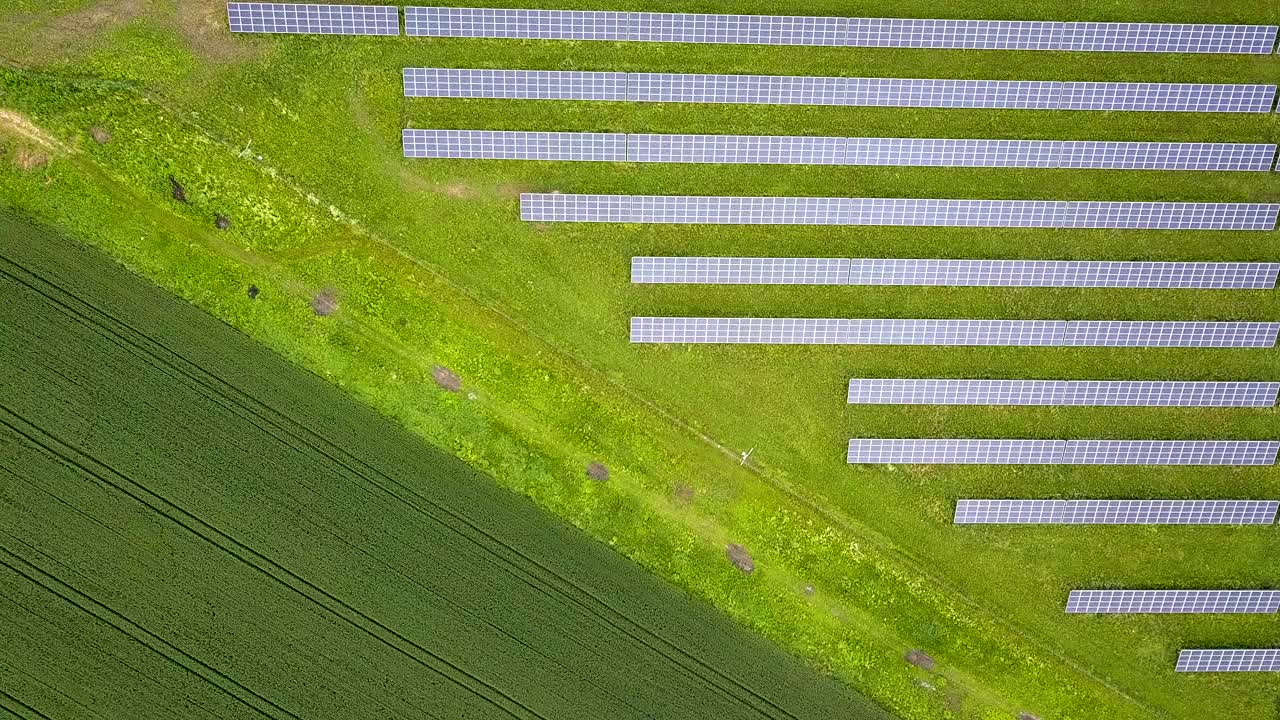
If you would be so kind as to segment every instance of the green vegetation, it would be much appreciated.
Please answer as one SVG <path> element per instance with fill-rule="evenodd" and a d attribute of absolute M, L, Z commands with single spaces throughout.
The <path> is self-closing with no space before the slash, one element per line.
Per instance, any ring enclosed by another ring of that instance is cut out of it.
<path fill-rule="evenodd" d="M 1225 350 L 629 347 L 625 319 L 630 314 L 919 317 L 1275 319 L 1280 311 L 1275 293 L 909 288 L 631 288 L 626 263 L 632 254 L 1232 260 L 1275 260 L 1274 234 L 775 227 L 531 226 L 517 222 L 518 191 L 1246 201 L 1280 200 L 1280 176 L 1269 174 L 871 168 L 658 166 L 403 160 L 397 139 L 401 127 L 1276 142 L 1280 116 L 735 107 L 402 99 L 399 78 L 404 65 L 1027 79 L 1276 82 L 1277 57 L 1097 55 L 356 38 L 232 38 L 211 21 L 221 5 L 153 0 L 135 18 L 114 17 L 99 32 L 53 46 L 27 28 L 59 22 L 43 10 L 0 19 L 0 42 L 16 65 L 0 75 L 0 107 L 23 115 L 49 138 L 8 130 L 10 158 L 24 148 L 49 155 L 48 168 L 0 170 L 0 199 L 67 230 L 348 391 L 415 432 L 907 718 L 1009 718 L 1024 710 L 1049 718 L 1260 717 L 1274 713 L 1274 677 L 1176 677 L 1172 661 L 1181 646 L 1275 645 L 1280 631 L 1268 618 L 1064 618 L 1065 591 L 1078 586 L 1262 586 L 1276 583 L 1274 528 L 956 529 L 947 522 L 955 497 L 1274 497 L 1274 470 L 1255 468 L 848 468 L 841 460 L 849 436 L 1276 438 L 1278 412 L 1174 409 L 846 408 L 842 389 L 849 376 L 1275 379 L 1275 353 Z M 788 5 L 794 13 L 1280 23 L 1280 4 L 1257 2 L 944 2 L 893 5 L 841 2 Z M 758 569 L 743 577 L 723 557 L 726 542 L 746 544 Z M 324 287 L 338 291 L 339 313 L 318 319 L 307 304 Z M 463 393 L 442 392 L 431 379 L 435 364 L 459 373 Z M 777 13 L 765 3 L 733 2 L 694 10 Z M 613 476 L 602 486 L 582 476 L 587 462 L 605 462 Z M 912 647 L 936 658 L 930 673 L 902 661 Z M 169 174 L 187 183 L 189 206 L 169 199 Z M 95 125 L 111 130 L 113 141 L 99 146 L 86 133 Z M 225 233 L 211 227 L 215 211 L 233 218 Z M 250 282 L 263 289 L 256 302 L 244 296 Z M 159 62 L 176 44 L 190 53 Z M 692 9 L 662 2 L 644 9 Z"/>
<path fill-rule="evenodd" d="M 66 239 L 0 214 L 4 251 L 0 261 L 0 389 L 0 642 L 5 647 L 0 705 L 22 717 L 207 718 L 675 718 L 888 718 L 878 707 L 829 678 L 820 677 L 707 606 L 671 589 L 627 560 L 412 436 L 224 324 Z"/>

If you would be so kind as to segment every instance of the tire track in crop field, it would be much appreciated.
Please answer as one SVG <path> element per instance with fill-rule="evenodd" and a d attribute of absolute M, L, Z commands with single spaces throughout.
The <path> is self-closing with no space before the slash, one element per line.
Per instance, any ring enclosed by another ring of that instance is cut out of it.
<path fill-rule="evenodd" d="M 106 337 L 135 354 L 138 358 L 204 389 L 210 399 L 239 414 L 247 413 L 250 421 L 298 448 L 323 457 L 376 488 L 484 550 L 492 561 L 539 593 L 571 605 L 701 679 L 728 700 L 743 703 L 762 717 L 797 718 L 794 714 L 683 649 L 599 599 L 514 546 L 495 537 L 461 515 L 402 484 L 305 427 L 302 423 L 260 402 L 238 388 L 190 363 L 182 354 L 145 335 L 121 321 L 97 311 L 44 278 L 29 276 L 29 281 L 4 272 Z M 377 622 L 312 583 L 312 587 L 372 622 Z M 430 652 L 397 633 L 397 637 L 424 652 Z M 124 327 L 125 333 L 115 330 L 111 325 Z M 49 290 L 36 286 L 47 283 Z M 179 508 L 186 516 L 196 517 Z M 520 641 L 503 630 L 503 634 Z"/>
<path fill-rule="evenodd" d="M 2 688 L 0 688 L 0 708 L 8 713 L 12 713 L 11 717 L 21 718 L 25 720 L 53 720 L 43 713 L 38 710 L 26 704 L 19 699 L 11 695 Z"/>

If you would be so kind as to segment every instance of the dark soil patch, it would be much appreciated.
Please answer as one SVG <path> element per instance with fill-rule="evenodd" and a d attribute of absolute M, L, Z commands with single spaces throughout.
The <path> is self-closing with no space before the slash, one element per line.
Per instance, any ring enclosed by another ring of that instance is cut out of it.
<path fill-rule="evenodd" d="M 739 570 L 746 574 L 750 574 L 754 572 L 755 566 L 754 562 L 745 547 L 736 543 L 726 546 L 726 554 L 731 563 Z"/>
<path fill-rule="evenodd" d="M 697 493 L 691 485 L 684 483 L 677 483 L 673 489 L 673 494 L 678 503 L 683 506 L 691 505 L 694 500 Z"/>
<path fill-rule="evenodd" d="M 932 671 L 935 666 L 935 662 L 933 658 L 922 651 L 917 649 L 912 649 L 906 654 L 905 658 L 908 663 L 925 670 Z"/>
<path fill-rule="evenodd" d="M 176 200 L 183 203 L 189 203 L 186 193 L 185 187 L 171 175 L 168 179 L 170 180 L 172 197 Z"/>
<path fill-rule="evenodd" d="M 589 478 L 602 482 L 607 481 L 610 477 L 608 467 L 598 462 L 593 462 L 588 465 L 586 471 Z"/>
<path fill-rule="evenodd" d="M 260 293 L 260 289 L 255 285 L 250 285 L 247 292 L 248 298 L 255 301 Z"/>
<path fill-rule="evenodd" d="M 432 375 L 434 382 L 441 388 L 451 392 L 459 392 L 462 386 L 462 382 L 460 377 L 452 371 L 446 367 L 437 365 L 433 367 Z"/>
<path fill-rule="evenodd" d="M 337 291 L 331 288 L 326 288 L 312 298 L 311 303 L 311 307 L 316 314 L 323 317 L 333 315 L 338 309 Z"/>
<path fill-rule="evenodd" d="M 93 140 L 99 144 L 106 144 L 112 141 L 113 137 L 109 131 L 100 126 L 95 126 L 90 130 L 90 134 Z"/>
<path fill-rule="evenodd" d="M 215 227 L 221 230 L 228 229 L 231 225 L 231 221 L 227 216 L 220 214 L 215 214 Z"/>
<path fill-rule="evenodd" d="M 957 690 L 951 689 L 945 694 L 944 701 L 945 705 L 953 712 L 958 713 L 963 709 L 964 703 L 964 694 Z"/>

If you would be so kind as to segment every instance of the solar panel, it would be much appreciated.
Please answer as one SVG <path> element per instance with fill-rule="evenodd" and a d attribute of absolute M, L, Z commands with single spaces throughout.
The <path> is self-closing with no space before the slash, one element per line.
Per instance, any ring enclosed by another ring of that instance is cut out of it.
<path fill-rule="evenodd" d="M 1064 464 L 1115 465 L 1231 465 L 1236 466 L 1273 465 L 1280 443 L 1272 441 L 1148 440 L 1074 440 L 1069 442 L 1060 462 Z"/>
<path fill-rule="evenodd" d="M 1041 287 L 1094 287 L 1228 289 L 1271 289 L 1275 287 L 1280 268 L 1280 263 L 1188 263 L 1166 262 L 987 260 L 882 259 L 852 259 L 850 263 L 849 285 L 921 285 Z"/>
<path fill-rule="evenodd" d="M 420 68 L 404 68 L 404 96 L 409 97 L 495 98 L 516 99 L 544 99 L 621 101 L 627 98 L 627 82 L 625 73 L 602 72 L 460 69 Z"/>
<path fill-rule="evenodd" d="M 709 257 L 691 258 L 667 257 L 632 257 L 631 282 L 641 283 L 758 284 L 802 284 L 833 285 L 844 284 L 849 272 L 849 260 L 830 258 L 728 258 Z"/>
<path fill-rule="evenodd" d="M 1059 227 L 1065 203 L 1049 201 L 867 198 L 848 198 L 849 215 L 845 224 L 858 225 L 943 226 L 955 227 Z"/>
<path fill-rule="evenodd" d="M 1057 109 L 1062 91 L 1062 83 L 1053 81 L 1008 81 L 974 80 L 877 78 L 845 78 L 839 104 L 849 106 L 868 106 L 952 108 L 1045 109 Z"/>
<path fill-rule="evenodd" d="M 619 41 L 632 39 L 631 19 L 635 13 L 595 11 L 423 7 L 405 7 L 406 34 L 410 36 L 433 37 L 518 38 Z"/>
<path fill-rule="evenodd" d="M 1060 161 L 1056 167 L 1069 168 L 1161 170 L 1237 171 L 1270 171 L 1276 152 L 1276 144 L 1125 142 L 1067 141 L 1061 143 Z"/>
<path fill-rule="evenodd" d="M 1061 391 L 1054 404 L 1076 406 L 1189 407 L 1274 407 L 1280 382 L 1195 382 L 1173 381 L 1087 381 L 1063 381 Z"/>
<path fill-rule="evenodd" d="M 945 167 L 1007 167 L 1052 168 L 1058 167 L 1061 141 L 1018 140 L 872 138 L 847 138 L 844 165 L 924 166 Z"/>
<path fill-rule="evenodd" d="M 1273 672 L 1280 671 L 1280 649 L 1182 649 L 1179 655 L 1176 667 L 1176 672 Z"/>
<path fill-rule="evenodd" d="M 1220 524 L 1237 525 L 1268 525 L 1273 523 L 1280 503 L 1275 501 L 1235 500 L 1073 500 L 1064 502 L 1060 523 L 1066 524 L 1175 524 L 1198 525 Z"/>
<path fill-rule="evenodd" d="M 458 158 L 481 159 L 586 161 L 625 161 L 627 141 L 625 134 L 609 133 L 575 133 L 404 129 L 402 133 L 403 155 L 410 158 Z"/>
<path fill-rule="evenodd" d="M 553 193 L 540 194 L 521 194 L 521 220 L 537 222 L 636 222 L 632 207 L 633 196 L 605 195 L 564 194 Z"/>
<path fill-rule="evenodd" d="M 1156 524 L 1203 525 L 1269 525 L 1273 523 L 1279 503 L 1275 501 L 1231 500 L 1061 500 L 1039 499 L 1014 500 L 996 499 L 962 499 L 957 501 L 953 524 L 1102 524 L 1107 525 Z"/>
<path fill-rule="evenodd" d="M 1257 112 L 1269 113 L 1274 103 L 1277 86 L 1271 85 L 1081 82 L 1067 82 L 1062 84 L 1059 109 L 1069 110 L 1144 111 L 1173 112 Z"/>
<path fill-rule="evenodd" d="M 1063 25 L 1057 49 L 1068 51 L 1147 52 L 1180 53 L 1231 53 L 1270 54 L 1275 45 L 1277 26 L 1244 25 L 1168 24 L 1069 22 Z"/>
<path fill-rule="evenodd" d="M 627 78 L 627 100 L 644 102 L 837 105 L 843 104 L 846 79 L 834 77 L 748 75 L 716 75 L 660 73 L 630 73 Z"/>
<path fill-rule="evenodd" d="M 301 4 L 293 3 L 254 3 L 232 2 L 227 5 L 230 32 L 249 33 L 375 35 L 400 35 L 398 6 Z"/>
<path fill-rule="evenodd" d="M 847 18 L 832 17 L 737 15 L 728 15 L 642 12 L 631 13 L 633 26 L 632 40 L 658 42 L 833 46 L 842 44 L 848 22 Z"/>
<path fill-rule="evenodd" d="M 704 163 L 735 164 L 740 163 L 771 164 L 839 164 L 844 161 L 846 140 L 842 138 L 825 137 L 631 134 L 627 138 L 627 155 L 630 162 Z"/>
<path fill-rule="evenodd" d="M 1066 608 L 1067 613 L 1107 614 L 1128 613 L 1158 614 L 1189 613 L 1275 613 L 1280 606 L 1280 591 L 1266 590 L 1072 590 Z"/>
<path fill-rule="evenodd" d="M 1064 440 L 955 439 L 850 439 L 848 448 L 847 463 L 852 464 L 874 464 L 889 463 L 912 464 L 1053 464 L 1061 453 Z"/>
<path fill-rule="evenodd" d="M 1205 230 L 1274 230 L 1280 211 L 1280 204 L 1244 203 L 1111 202 L 1069 202 L 1063 215 L 1062 227 L 1077 228 Z"/>
<path fill-rule="evenodd" d="M 630 343 L 751 343 L 774 344 L 845 344 L 847 321 L 838 319 L 749 318 L 698 318 L 632 317 L 630 329 Z"/>
<path fill-rule="evenodd" d="M 1062 382 L 1046 380 L 961 380 L 939 379 L 852 379 L 849 383 L 847 400 L 849 404 L 923 404 L 946 405 L 1057 405 L 1062 392 Z"/>
<path fill-rule="evenodd" d="M 631 322 L 631 343 L 753 343 L 810 344 L 943 345 L 1020 346 L 1048 346 L 1059 344 L 1065 323 L 1055 321 L 843 319 L 632 317 Z"/>
<path fill-rule="evenodd" d="M 845 45 L 860 47 L 889 47 L 965 49 L 1055 50 L 1063 23 L 1055 22 L 865 18 L 854 18 L 849 21 Z"/>
<path fill-rule="evenodd" d="M 1021 500 L 1007 499 L 959 499 L 957 503 L 952 524 L 1060 524 L 1065 501 L 1034 499 Z"/>
<path fill-rule="evenodd" d="M 1140 321 L 1071 321 L 1068 325 L 1062 344 L 1069 346 L 1146 347 L 1206 347 L 1269 348 L 1274 346 L 1280 323 L 1252 322 Z"/>
<path fill-rule="evenodd" d="M 1274 407 L 1280 383 L 1252 382 L 1107 381 L 912 379 L 852 379 L 848 388 L 848 404 L 1012 405 L 1178 407 Z"/>

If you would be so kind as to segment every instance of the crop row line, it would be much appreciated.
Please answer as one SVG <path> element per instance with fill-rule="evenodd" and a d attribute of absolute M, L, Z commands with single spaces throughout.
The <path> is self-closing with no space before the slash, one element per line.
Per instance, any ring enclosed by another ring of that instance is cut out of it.
<path fill-rule="evenodd" d="M 745 703 L 762 716 L 795 718 L 790 712 L 616 609 L 516 548 L 493 536 L 464 517 L 409 488 L 321 437 L 298 421 L 266 405 L 254 397 L 186 360 L 182 355 L 124 323 L 68 295 L 67 299 L 124 328 L 143 342 L 156 346 L 177 362 L 159 362 L 159 356 L 56 298 L 28 284 L 24 284 L 129 349 L 146 362 L 184 376 L 229 410 L 247 412 L 255 425 L 292 445 L 323 457 L 404 504 L 423 516 L 481 548 L 513 575 L 544 596 L 562 599 L 590 614 L 627 637 L 701 678 L 727 698 Z M 405 495 L 409 495 L 452 520 L 447 522 Z M 66 292 L 47 279 L 31 275 L 60 294 Z M 236 403 L 214 385 L 230 391 L 244 401 Z M 534 570 L 527 569 L 507 556 L 517 556 Z M 276 415 L 292 429 L 266 415 Z"/>

